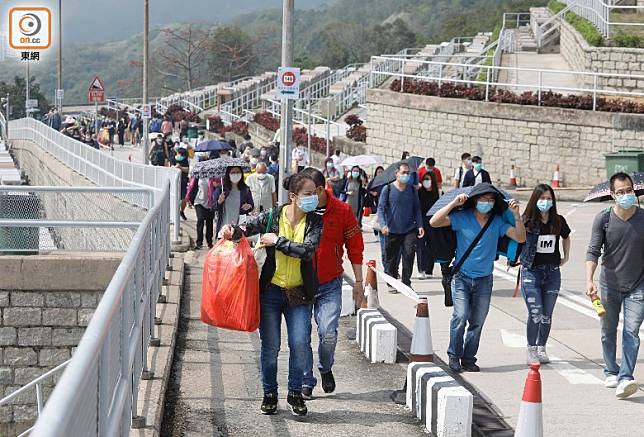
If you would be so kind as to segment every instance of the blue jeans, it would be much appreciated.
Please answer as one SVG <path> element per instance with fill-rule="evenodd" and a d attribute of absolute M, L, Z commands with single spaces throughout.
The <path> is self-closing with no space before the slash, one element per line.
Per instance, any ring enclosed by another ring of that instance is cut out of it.
<path fill-rule="evenodd" d="M 602 348 L 605 365 L 604 372 L 606 376 L 617 375 L 619 380 L 632 380 L 640 344 L 639 333 L 644 317 L 644 286 L 629 293 L 622 293 L 616 289 L 612 289 L 604 283 L 600 283 L 601 301 L 607 313 L 601 319 Z M 622 349 L 622 362 L 620 367 L 616 362 L 616 344 L 619 316 L 622 306 L 624 311 L 623 318 Z"/>
<path fill-rule="evenodd" d="M 521 290 L 528 309 L 527 330 L 527 342 L 529 346 L 545 346 L 550 332 L 552 315 L 559 292 L 561 283 L 561 276 L 559 266 L 553 265 L 540 265 L 529 269 L 525 267 L 521 268 Z"/>
<path fill-rule="evenodd" d="M 342 308 L 342 283 L 340 278 L 336 278 L 319 286 L 319 290 L 313 308 L 319 338 L 318 355 L 319 362 L 318 368 L 322 374 L 331 371 L 334 361 L 334 357 L 337 341 L 339 320 Z M 309 341 L 306 364 L 304 373 L 303 386 L 315 387 L 317 381 L 313 374 L 313 355 L 311 346 Z M 310 341 L 310 329 L 308 336 Z"/>
<path fill-rule="evenodd" d="M 277 394 L 278 385 L 277 380 L 277 364 L 281 341 L 281 333 L 282 313 L 286 321 L 288 335 L 289 357 L 288 390 L 300 392 L 302 387 L 302 381 L 310 339 L 311 321 L 311 304 L 288 306 L 287 300 L 281 289 L 271 284 L 268 288 L 260 293 L 260 325 L 259 330 L 261 342 L 261 352 L 260 356 L 263 388 L 265 394 L 272 393 Z"/>
<path fill-rule="evenodd" d="M 470 278 L 459 271 L 452 280 L 452 296 L 454 304 L 450 327 L 450 340 L 448 351 L 450 357 L 459 358 L 463 364 L 475 364 L 482 328 L 488 313 L 490 304 L 493 282 L 493 275 L 479 278 Z M 466 324 L 468 325 L 467 332 L 464 338 Z"/>

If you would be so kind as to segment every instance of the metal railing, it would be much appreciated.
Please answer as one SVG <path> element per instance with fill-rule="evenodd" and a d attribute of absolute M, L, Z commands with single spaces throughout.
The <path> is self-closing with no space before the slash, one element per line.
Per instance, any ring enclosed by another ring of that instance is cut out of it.
<path fill-rule="evenodd" d="M 596 110 L 597 97 L 601 95 L 635 97 L 639 98 L 644 97 L 644 92 L 628 91 L 623 91 L 601 85 L 600 80 L 609 83 L 613 79 L 621 79 L 644 80 L 644 75 L 583 72 L 566 70 L 540 69 L 513 67 L 506 67 L 490 65 L 481 65 L 480 68 L 486 71 L 487 80 L 469 79 L 465 77 L 447 78 L 440 75 L 433 77 L 422 76 L 411 74 L 406 74 L 401 71 L 397 73 L 381 73 L 401 80 L 401 92 L 405 80 L 434 81 L 439 83 L 446 82 L 462 84 L 470 86 L 481 86 L 485 87 L 486 100 L 488 100 L 490 89 L 494 87 L 512 89 L 538 91 L 538 103 L 541 104 L 542 91 L 555 91 L 591 95 L 593 99 L 593 110 Z M 492 79 L 503 71 L 512 71 L 517 78 L 521 72 L 527 73 L 521 77 L 536 77 L 536 81 L 532 83 L 522 82 L 507 83 Z M 566 75 L 573 76 L 576 82 L 583 86 L 562 86 L 547 81 L 553 77 L 561 78 Z M 441 71 L 449 67 L 468 67 L 468 64 L 444 63 L 429 61 L 418 61 L 440 66 Z M 386 58 L 374 56 L 375 59 L 395 61 L 401 63 L 405 61 L 395 58 Z M 587 83 L 592 83 L 592 86 L 584 86 Z"/>
<path fill-rule="evenodd" d="M 140 164 L 117 159 L 87 145 L 66 136 L 31 118 L 24 118 L 19 120 L 13 120 L 9 122 L 10 138 L 18 140 L 30 140 L 75 171 L 99 186 L 108 187 L 128 187 L 153 188 L 156 200 L 163 195 L 163 188 L 166 183 L 170 183 L 170 199 L 171 221 L 174 225 L 173 234 L 173 241 L 180 241 L 180 223 L 179 208 L 181 200 L 180 195 L 180 173 L 178 169 Z M 138 205 L 144 207 L 149 205 Z"/>
<path fill-rule="evenodd" d="M 572 12 L 591 22 L 605 38 L 610 39 L 612 35 L 612 28 L 617 26 L 622 27 L 637 27 L 644 30 L 644 22 L 622 22 L 612 21 L 611 14 L 617 11 L 640 13 L 644 12 L 644 6 L 640 6 L 630 5 L 631 6 L 609 4 L 601 0 L 560 0 L 565 4 L 570 6 Z"/>
<path fill-rule="evenodd" d="M 557 13 L 553 15 L 547 20 L 545 22 L 538 26 L 537 31 L 535 37 L 536 37 L 537 45 L 540 48 L 544 47 L 548 41 L 547 38 L 555 32 L 559 30 L 562 22 L 565 17 L 566 13 L 571 10 L 571 5 L 567 5 L 567 6 Z"/>
<path fill-rule="evenodd" d="M 6 120 L 4 115 L 0 109 L 0 138 L 5 139 L 7 138 L 7 120 Z"/>

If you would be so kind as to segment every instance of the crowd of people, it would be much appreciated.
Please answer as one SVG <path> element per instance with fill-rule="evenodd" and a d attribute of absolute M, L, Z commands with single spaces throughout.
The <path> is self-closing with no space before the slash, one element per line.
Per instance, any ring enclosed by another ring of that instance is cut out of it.
<path fill-rule="evenodd" d="M 197 248 L 201 247 L 204 221 L 208 246 L 212 245 L 214 236 L 230 239 L 242 213 L 248 215 L 243 228 L 247 236 L 261 234 L 260 244 L 269 248 L 268 258 L 261 272 L 260 307 L 261 368 L 264 396 L 260 410 L 265 414 L 277 413 L 278 386 L 276 378 L 282 315 L 286 322 L 289 346 L 288 403 L 294 415 L 307 414 L 306 400 L 311 399 L 318 382 L 313 372 L 314 355 L 311 349 L 312 318 L 316 321 L 319 342 L 317 358 L 322 390 L 329 394 L 336 389 L 332 371 L 342 299 L 341 292 L 343 256 L 346 249 L 356 279 L 354 293 L 358 306 L 363 298 L 363 211 L 375 211 L 377 218 L 371 227 L 380 240 L 382 261 L 385 273 L 411 287 L 413 264 L 417 262 L 418 280 L 431 278 L 438 263 L 443 277 L 447 277 L 446 304 L 453 307 L 448 352 L 450 369 L 454 372 L 478 372 L 477 355 L 492 296 L 494 263 L 500 238 L 506 238 L 522 245 L 520 260 L 521 290 L 526 306 L 527 363 L 549 363 L 546 347 L 561 282 L 561 267 L 571 259 L 571 231 L 564 217 L 559 214 L 554 190 L 546 184 L 538 184 L 522 213 L 518 203 L 493 186 L 480 157 L 463 154 L 461 166 L 454 171 L 453 189 L 465 188 L 429 216 L 430 209 L 445 195 L 444 189 L 448 184 L 431 156 L 419 168 L 402 159 L 395 167 L 395 180 L 373 184 L 387 170 L 379 165 L 370 176 L 361 167 L 342 167 L 339 151 L 325 160 L 321 170 L 311 167 L 308 155 L 299 146 L 292 154 L 291 176 L 282 182 L 289 195 L 286 205 L 277 205 L 273 180 L 267 174 L 271 165 L 259 160 L 272 155 L 272 151 L 257 155 L 246 145 L 241 153 L 259 159 L 247 175 L 238 167 L 229 168 L 222 182 L 198 181 L 194 203 L 198 212 Z M 592 278 L 601 252 L 604 258 L 599 293 L 608 315 L 602 319 L 602 339 L 607 387 L 615 388 L 618 399 L 630 396 L 638 389 L 633 376 L 639 345 L 638 333 L 644 317 L 644 266 L 631 260 L 644 258 L 644 212 L 637 206 L 631 177 L 621 172 L 609 180 L 616 205 L 596 219 L 587 256 L 588 296 L 598 294 Z M 455 235 L 455 258 L 438 259 L 434 234 L 443 227 Z M 616 331 L 622 305 L 624 309 L 624 352 L 621 367 L 616 364 Z"/>

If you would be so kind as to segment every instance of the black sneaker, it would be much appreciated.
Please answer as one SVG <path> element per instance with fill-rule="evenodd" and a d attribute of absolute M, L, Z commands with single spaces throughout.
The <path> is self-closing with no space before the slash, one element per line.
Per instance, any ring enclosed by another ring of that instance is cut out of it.
<path fill-rule="evenodd" d="M 262 414 L 268 415 L 272 415 L 276 414 L 277 410 L 278 400 L 277 394 L 273 393 L 269 393 L 264 395 L 262 404 L 261 409 Z"/>
<path fill-rule="evenodd" d="M 196 243 L 194 248 L 196 249 L 194 250 L 199 250 L 203 248 L 202 244 L 198 243 Z"/>
<path fill-rule="evenodd" d="M 321 378 L 322 380 L 321 385 L 325 393 L 331 393 L 335 391 L 336 385 L 332 371 L 328 371 L 330 372 L 322 373 L 321 371 Z"/>
<path fill-rule="evenodd" d="M 474 363 L 469 363 L 461 362 L 461 364 L 463 371 L 470 372 L 480 372 L 480 367 Z"/>
<path fill-rule="evenodd" d="M 459 359 L 455 357 L 450 357 L 449 360 L 449 367 L 452 371 L 456 373 L 460 373 L 462 370 L 461 364 Z"/>
<path fill-rule="evenodd" d="M 307 412 L 308 411 L 301 392 L 297 392 L 289 391 L 287 398 L 287 402 L 291 408 L 292 414 L 296 416 L 306 416 Z"/>
<path fill-rule="evenodd" d="M 305 400 L 312 400 L 313 387 L 305 386 L 303 386 L 302 389 L 302 398 Z"/>

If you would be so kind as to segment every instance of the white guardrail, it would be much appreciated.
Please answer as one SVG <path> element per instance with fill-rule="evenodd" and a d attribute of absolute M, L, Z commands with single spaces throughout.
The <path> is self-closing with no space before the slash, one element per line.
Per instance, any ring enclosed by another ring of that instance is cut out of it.
<path fill-rule="evenodd" d="M 147 368 L 147 350 L 154 333 L 155 310 L 171 249 L 169 228 L 171 219 L 172 204 L 177 204 L 177 195 L 171 195 L 171 187 L 178 189 L 178 174 L 175 170 L 142 166 L 116 160 L 106 155 L 89 153 L 93 149 L 65 137 L 31 118 L 9 122 L 11 138 L 31 140 L 67 165 L 100 185 L 152 187 L 154 191 L 154 205 L 147 213 L 138 227 L 130 245 L 96 309 L 71 359 L 22 388 L 21 393 L 35 387 L 39 416 L 31 434 L 39 436 L 129 436 L 132 417 L 136 416 L 138 387 L 143 373 Z M 64 369 L 60 379 L 43 408 L 41 381 Z"/>
<path fill-rule="evenodd" d="M 180 223 L 179 208 L 181 200 L 180 195 L 180 173 L 177 169 L 157 166 L 151 166 L 117 159 L 87 145 L 68 137 L 38 121 L 31 118 L 25 118 L 18 120 L 13 120 L 9 122 L 10 139 L 20 139 L 31 140 L 59 160 L 67 165 L 80 174 L 99 186 L 116 187 L 134 187 L 153 188 L 157 199 L 161 197 L 166 183 L 170 183 L 170 213 L 171 221 L 174 225 L 173 234 L 173 241 L 180 241 Z M 144 207 L 148 205 L 138 205 Z"/>
<path fill-rule="evenodd" d="M 612 21 L 611 16 L 612 12 L 627 12 L 640 13 L 644 12 L 644 6 L 630 5 L 618 5 L 608 4 L 601 0 L 560 0 L 565 4 L 569 6 L 574 13 L 591 22 L 605 38 L 611 38 L 612 32 L 611 28 L 615 26 L 634 27 L 644 28 L 644 22 L 624 22 Z"/>

